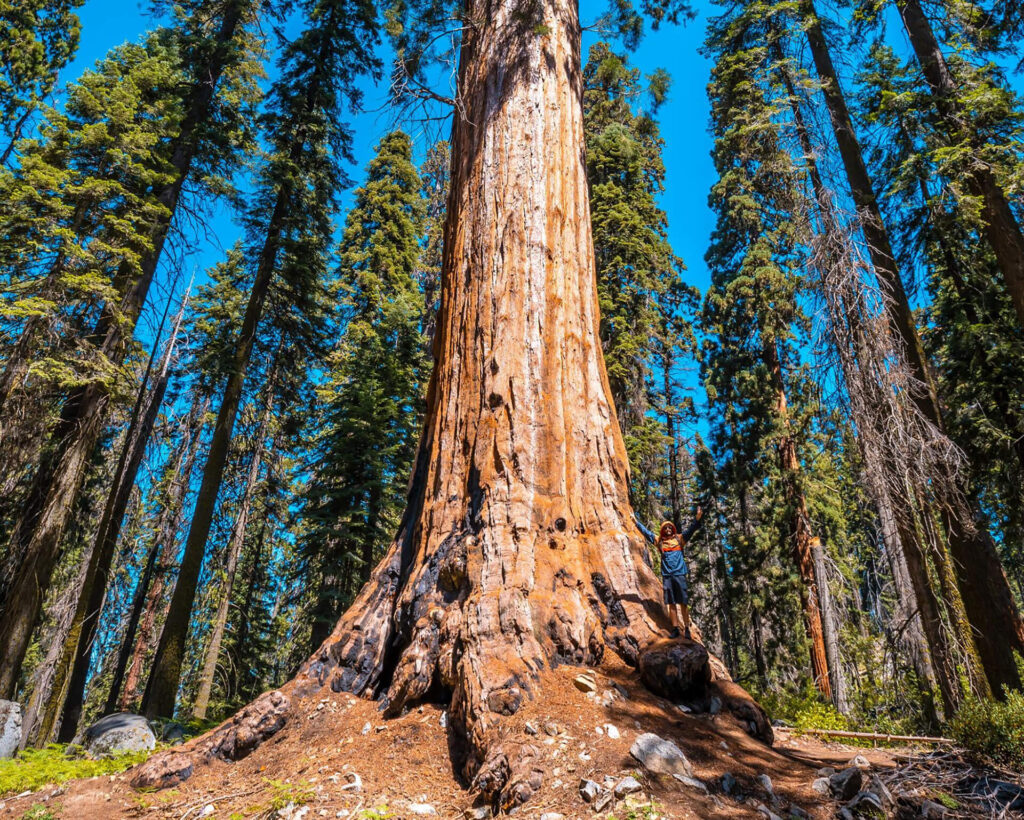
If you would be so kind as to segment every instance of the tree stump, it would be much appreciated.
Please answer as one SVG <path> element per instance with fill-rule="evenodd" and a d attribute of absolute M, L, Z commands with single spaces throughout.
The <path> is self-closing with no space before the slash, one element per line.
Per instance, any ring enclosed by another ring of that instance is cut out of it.
<path fill-rule="evenodd" d="M 702 701 L 707 699 L 708 688 L 712 681 L 712 672 L 707 648 L 695 641 L 683 639 L 679 640 L 659 640 L 647 647 L 639 657 L 639 669 L 641 678 L 646 687 L 656 694 L 676 702 Z"/>

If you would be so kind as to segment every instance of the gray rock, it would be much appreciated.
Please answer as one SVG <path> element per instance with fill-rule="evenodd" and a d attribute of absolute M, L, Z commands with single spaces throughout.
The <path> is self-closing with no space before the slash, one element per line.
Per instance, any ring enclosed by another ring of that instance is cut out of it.
<path fill-rule="evenodd" d="M 704 794 L 708 794 L 709 792 L 707 785 L 702 781 L 696 778 L 684 775 L 677 774 L 673 774 L 673 777 L 684 785 L 688 787 Z"/>
<path fill-rule="evenodd" d="M 722 792 L 726 795 L 731 795 L 736 790 L 737 782 L 734 776 L 731 773 L 727 772 L 721 776 L 721 786 Z"/>
<path fill-rule="evenodd" d="M 816 773 L 818 777 L 828 777 L 835 773 L 836 769 L 833 767 L 823 767 L 818 769 Z"/>
<path fill-rule="evenodd" d="M 860 791 L 847 805 L 848 808 L 858 814 L 865 814 L 869 815 L 884 814 L 885 808 L 882 799 L 872 791 Z"/>
<path fill-rule="evenodd" d="M 759 813 L 768 820 L 781 820 L 781 818 L 765 805 L 763 803 L 759 803 L 756 808 Z"/>
<path fill-rule="evenodd" d="M 861 769 L 854 765 L 836 773 L 829 777 L 829 782 L 832 794 L 839 800 L 843 802 L 849 801 L 860 791 L 864 779 Z"/>
<path fill-rule="evenodd" d="M 565 820 L 564 815 L 556 812 L 546 812 L 540 816 L 540 820 Z"/>
<path fill-rule="evenodd" d="M 615 797 L 621 799 L 628 795 L 642 791 L 643 787 L 641 783 L 633 777 L 629 776 L 621 780 L 614 786 L 613 791 Z"/>
<path fill-rule="evenodd" d="M 10 758 L 14 756 L 20 744 L 22 731 L 22 719 L 20 706 L 16 701 L 0 700 L 0 759 Z"/>
<path fill-rule="evenodd" d="M 769 796 L 774 795 L 774 790 L 771 778 L 766 774 L 763 773 L 757 776 L 756 781 L 767 793 Z"/>
<path fill-rule="evenodd" d="M 920 816 L 926 820 L 940 820 L 946 817 L 947 813 L 947 809 L 942 805 L 932 801 L 924 801 L 920 810 Z"/>
<path fill-rule="evenodd" d="M 604 791 L 595 801 L 593 805 L 594 812 L 601 812 L 611 804 L 615 800 L 614 795 L 608 791 Z"/>
<path fill-rule="evenodd" d="M 877 775 L 872 775 L 870 782 L 870 790 L 879 796 L 886 807 L 894 806 L 896 800 L 888 788 Z"/>
<path fill-rule="evenodd" d="M 637 738 L 630 750 L 630 754 L 646 769 L 652 772 L 670 775 L 681 774 L 688 777 L 692 777 L 692 768 L 689 762 L 677 745 L 652 733 L 646 733 Z"/>
<path fill-rule="evenodd" d="M 484 805 L 467 809 L 464 815 L 467 820 L 490 820 L 493 816 L 493 811 L 490 806 Z"/>
<path fill-rule="evenodd" d="M 858 754 L 849 761 L 848 766 L 855 766 L 864 769 L 869 769 L 871 766 L 870 762 L 862 755 Z"/>
<path fill-rule="evenodd" d="M 847 808 L 844 807 L 839 809 L 837 816 L 842 820 L 855 820 L 853 813 Z"/>
<path fill-rule="evenodd" d="M 155 748 L 156 738 L 148 721 L 142 716 L 124 712 L 108 715 L 100 719 L 79 734 L 73 742 L 84 747 L 88 755 L 93 758 L 112 757 L 131 752 L 149 751 Z"/>
<path fill-rule="evenodd" d="M 831 795 L 831 787 L 829 779 L 826 777 L 819 777 L 812 782 L 812 787 L 816 793 L 825 796 Z"/>
<path fill-rule="evenodd" d="M 789 808 L 789 815 L 798 820 L 811 820 L 811 817 L 809 813 L 800 807 L 792 804 Z"/>
<path fill-rule="evenodd" d="M 534 736 L 538 734 L 537 728 L 530 722 L 525 722 L 524 729 L 525 733 Z"/>
<path fill-rule="evenodd" d="M 560 729 L 557 723 L 553 722 L 547 722 L 544 726 L 544 730 L 546 734 L 553 737 L 558 736 L 560 732 Z"/>
<path fill-rule="evenodd" d="M 407 808 L 410 813 L 419 816 L 437 816 L 437 811 L 432 805 L 425 803 L 410 803 Z"/>
<path fill-rule="evenodd" d="M 584 802 L 588 803 L 594 803 L 605 791 L 597 782 L 585 778 L 580 780 L 579 789 L 580 795 Z"/>

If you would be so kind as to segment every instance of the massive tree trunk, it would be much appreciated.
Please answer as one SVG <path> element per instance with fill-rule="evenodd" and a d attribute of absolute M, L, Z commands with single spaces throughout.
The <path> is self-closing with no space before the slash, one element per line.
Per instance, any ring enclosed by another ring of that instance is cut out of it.
<path fill-rule="evenodd" d="M 437 363 L 428 391 L 428 409 L 408 506 L 398 538 L 326 643 L 304 667 L 302 678 L 353 692 L 383 694 L 391 715 L 433 692 L 451 693 L 451 719 L 464 775 L 487 794 L 503 793 L 510 802 L 525 800 L 538 786 L 540 775 L 530 763 L 538 750 L 503 733 L 500 716 L 512 714 L 535 691 L 536 672 L 559 662 L 599 664 L 607 645 L 632 664 L 657 630 L 661 614 L 659 585 L 643 560 L 643 542 L 630 517 L 626 455 L 613 409 L 599 341 L 595 274 L 583 153 L 579 21 L 573 0 L 545 0 L 524 9 L 510 0 L 469 0 L 460 69 L 461 114 L 454 127 L 452 189 L 447 215 L 441 306 L 436 343 Z"/>
<path fill-rule="evenodd" d="M 527 5 L 511 0 L 468 0 L 459 74 L 460 104 L 454 129 L 452 186 L 447 213 L 441 302 L 435 339 L 436 365 L 428 391 L 425 423 L 400 532 L 365 586 L 330 636 L 283 691 L 265 694 L 219 730 L 178 753 L 151 759 L 132 779 L 137 787 L 165 784 L 188 776 L 196 758 L 236 757 L 280 727 L 295 699 L 325 687 L 380 698 L 390 716 L 426 697 L 450 699 L 449 734 L 454 760 L 470 785 L 507 806 L 527 800 L 540 786 L 539 749 L 504 721 L 538 691 L 538 673 L 560 663 L 599 665 L 608 648 L 633 665 L 665 624 L 660 585 L 643 559 L 645 545 L 633 522 L 628 497 L 628 463 L 613 409 L 598 336 L 598 309 L 583 149 L 579 19 L 574 0 L 545 0 Z"/>

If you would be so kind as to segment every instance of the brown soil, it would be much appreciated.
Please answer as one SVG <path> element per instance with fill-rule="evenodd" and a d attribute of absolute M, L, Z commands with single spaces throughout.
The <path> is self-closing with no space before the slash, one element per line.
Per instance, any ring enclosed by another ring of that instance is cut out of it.
<path fill-rule="evenodd" d="M 536 819 L 546 812 L 558 812 L 569 818 L 632 816 L 623 802 L 596 815 L 579 797 L 578 784 L 583 776 L 604 784 L 606 777 L 636 776 L 647 788 L 633 802 L 656 801 L 654 813 L 637 812 L 633 817 L 692 818 L 760 817 L 758 804 L 766 804 L 784 817 L 791 803 L 815 818 L 833 817 L 836 807 L 811 789 L 817 767 L 844 765 L 859 752 L 879 768 L 893 764 L 888 754 L 782 735 L 771 749 L 748 736 L 730 715 L 692 715 L 644 690 L 635 671 L 613 661 L 597 672 L 597 694 L 587 696 L 573 685 L 580 668 L 565 667 L 543 674 L 539 696 L 506 722 L 510 732 L 525 732 L 527 722 L 538 730 L 533 741 L 544 751 L 546 778 L 541 791 L 515 815 Z M 161 792 L 142 794 L 128 786 L 129 773 L 80 781 L 3 802 L 0 817 L 20 817 L 34 805 L 44 803 L 56 817 L 84 820 L 95 818 L 220 818 L 272 816 L 272 808 L 294 800 L 309 811 L 294 818 L 364 818 L 366 810 L 381 810 L 380 816 L 410 818 L 409 803 L 430 803 L 442 818 L 459 818 L 475 799 L 458 781 L 449 759 L 443 706 L 424 705 L 393 719 L 382 719 L 377 704 L 344 694 L 326 693 L 298 705 L 285 728 L 238 763 L 215 762 L 199 768 L 187 782 Z M 642 774 L 628 749 L 642 732 L 653 732 L 678 744 L 692 763 L 695 776 L 709 785 L 712 795 L 703 795 L 674 780 Z M 721 794 L 720 777 L 728 771 L 737 779 L 741 800 Z M 755 780 L 760 773 L 770 776 L 779 801 L 776 805 Z M 361 780 L 362 790 L 343 789 L 354 772 Z M 596 728 L 611 723 L 621 734 L 616 740 Z M 558 726 L 556 737 L 545 731 L 552 722 Z M 610 691 L 614 697 L 607 707 L 600 702 Z"/>

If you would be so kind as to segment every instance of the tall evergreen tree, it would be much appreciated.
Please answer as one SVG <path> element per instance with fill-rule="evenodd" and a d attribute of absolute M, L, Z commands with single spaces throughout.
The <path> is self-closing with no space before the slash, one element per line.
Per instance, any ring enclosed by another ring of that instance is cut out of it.
<path fill-rule="evenodd" d="M 601 336 L 613 397 L 632 467 L 633 501 L 643 518 L 655 515 L 652 485 L 661 483 L 658 472 L 667 448 L 665 421 L 659 416 L 667 404 L 659 360 L 674 360 L 677 344 L 685 335 L 689 325 L 681 313 L 694 292 L 681 281 L 682 263 L 673 253 L 667 239 L 667 217 L 655 199 L 664 189 L 665 170 L 661 155 L 663 143 L 654 114 L 668 93 L 668 75 L 661 70 L 652 74 L 647 91 L 651 106 L 646 111 L 639 107 L 644 93 L 639 71 L 629 66 L 624 55 L 614 53 L 606 42 L 592 46 L 584 70 L 584 116 L 591 211 L 601 313 Z"/>
<path fill-rule="evenodd" d="M 382 139 L 367 170 L 367 182 L 357 190 L 339 249 L 338 284 L 344 335 L 330 357 L 326 381 L 320 391 L 324 406 L 315 445 L 314 477 L 305 492 L 303 548 L 308 576 L 315 579 L 312 642 L 314 650 L 327 637 L 342 610 L 363 583 L 399 524 L 422 418 L 422 397 L 428 359 L 422 328 L 423 296 L 416 280 L 424 215 L 421 181 L 412 160 L 411 139 L 397 131 Z"/>
<path fill-rule="evenodd" d="M 184 651 L 198 581 L 247 370 L 268 297 L 279 306 L 278 322 L 296 321 L 299 331 L 308 314 L 320 311 L 332 208 L 339 188 L 348 181 L 341 164 L 350 158 L 351 135 L 341 119 L 344 106 L 359 103 L 357 79 L 367 71 L 375 71 L 377 63 L 371 49 L 377 38 L 375 9 L 367 0 L 307 0 L 300 5 L 304 26 L 302 33 L 284 47 L 279 63 L 280 73 L 271 90 L 264 122 L 269 150 L 247 218 L 252 285 L 230 366 L 177 581 L 146 690 L 144 709 L 149 716 L 172 715 L 180 680 Z M 292 335 L 292 347 L 302 342 Z"/>
<path fill-rule="evenodd" d="M 47 99 L 55 89 L 60 72 L 74 57 L 79 43 L 80 23 L 75 11 L 85 0 L 5 0 L 0 6 L 0 167 L 8 163 L 19 139 L 29 135 L 28 126 L 34 113 Z"/>

